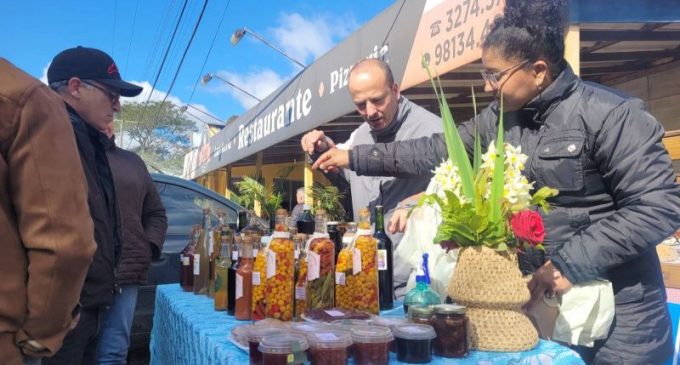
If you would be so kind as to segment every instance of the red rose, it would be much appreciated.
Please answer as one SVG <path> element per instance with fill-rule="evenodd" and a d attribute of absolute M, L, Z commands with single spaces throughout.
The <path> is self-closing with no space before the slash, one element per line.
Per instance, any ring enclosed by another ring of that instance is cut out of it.
<path fill-rule="evenodd" d="M 533 246 L 543 243 L 545 233 L 542 218 L 536 211 L 522 211 L 513 215 L 510 220 L 510 224 L 515 237 L 520 241 L 525 242 Z"/>

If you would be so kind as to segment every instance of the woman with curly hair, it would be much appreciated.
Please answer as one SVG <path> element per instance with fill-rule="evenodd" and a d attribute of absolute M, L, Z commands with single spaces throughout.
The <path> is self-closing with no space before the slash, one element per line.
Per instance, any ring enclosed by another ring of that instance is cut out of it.
<path fill-rule="evenodd" d="M 559 195 L 549 200 L 554 209 L 543 215 L 545 226 L 545 255 L 536 252 L 523 256 L 522 270 L 534 273 L 529 288 L 534 299 L 547 292 L 566 293 L 574 285 L 601 278 L 611 281 L 614 293 L 615 313 L 608 335 L 590 347 L 574 346 L 586 362 L 594 364 L 661 364 L 673 353 L 671 328 L 663 282 L 655 246 L 680 227 L 680 193 L 670 159 L 661 141 L 664 131 L 660 123 L 645 110 L 642 101 L 601 85 L 585 82 L 575 75 L 564 58 L 564 36 L 568 3 L 558 0 L 507 0 L 505 14 L 496 20 L 483 45 L 482 63 L 485 91 L 495 94 L 496 100 L 471 120 L 457 127 L 469 153 L 472 154 L 475 131 L 479 131 L 483 150 L 496 138 L 501 93 L 504 101 L 505 140 L 529 156 L 524 173 L 529 181 L 535 181 L 534 189 L 547 186 L 559 189 Z M 331 150 L 317 160 L 315 167 L 326 169 L 335 167 L 352 169 L 360 175 L 387 176 L 410 176 L 428 173 L 448 157 L 443 134 L 430 137 L 384 144 L 354 146 L 350 151 Z"/>

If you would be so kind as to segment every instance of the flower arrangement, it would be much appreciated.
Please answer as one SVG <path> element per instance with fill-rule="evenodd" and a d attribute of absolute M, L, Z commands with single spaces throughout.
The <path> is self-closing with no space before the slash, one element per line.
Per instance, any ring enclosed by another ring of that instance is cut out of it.
<path fill-rule="evenodd" d="M 506 250 L 513 247 L 521 249 L 526 245 L 542 248 L 544 236 L 543 221 L 537 209 L 549 210 L 547 199 L 558 194 L 556 189 L 544 187 L 532 194 L 533 184 L 522 174 L 527 158 L 519 148 L 503 142 L 503 102 L 501 97 L 497 139 L 489 145 L 487 152 L 482 155 L 479 135 L 476 132 L 472 164 L 456 127 L 441 86 L 437 87 L 427 65 L 425 65 L 438 98 L 444 126 L 444 132 L 449 158 L 434 170 L 435 189 L 421 198 L 419 204 L 436 204 L 442 212 L 442 220 L 434 239 L 435 243 L 453 241 L 460 247 L 483 245 L 496 250 Z M 473 89 L 473 104 L 476 108 Z"/>

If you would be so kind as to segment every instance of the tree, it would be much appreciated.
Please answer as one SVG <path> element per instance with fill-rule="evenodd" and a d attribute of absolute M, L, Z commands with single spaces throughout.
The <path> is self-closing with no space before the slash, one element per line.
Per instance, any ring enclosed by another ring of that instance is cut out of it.
<path fill-rule="evenodd" d="M 164 102 L 154 101 L 149 103 L 145 109 L 144 103 L 126 103 L 121 106 L 121 111 L 118 115 L 119 122 L 122 126 L 125 137 L 132 143 L 126 143 L 126 147 L 136 152 L 144 159 L 146 163 L 171 174 L 181 175 L 184 155 L 191 150 L 191 133 L 197 130 L 193 122 L 185 117 L 176 105 L 170 102 Z"/>

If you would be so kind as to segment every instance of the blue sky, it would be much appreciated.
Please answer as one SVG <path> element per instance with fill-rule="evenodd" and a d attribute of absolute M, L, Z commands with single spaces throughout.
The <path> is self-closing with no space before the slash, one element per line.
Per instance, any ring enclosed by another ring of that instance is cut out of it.
<path fill-rule="evenodd" d="M 205 13 L 169 97 L 174 103 L 194 105 L 223 120 L 242 113 L 254 104 L 254 100 L 218 80 L 213 80 L 205 86 L 195 84 L 202 74 L 214 72 L 262 99 L 299 70 L 297 66 L 252 37 L 247 36 L 235 47 L 228 40 L 235 29 L 245 25 L 276 45 L 294 58 L 308 65 L 363 24 L 391 5 L 394 0 L 304 0 L 300 1 L 262 0 L 209 0 Z M 146 100 L 183 5 L 184 0 L 132 0 L 86 1 L 4 0 L 0 14 L 0 55 L 37 78 L 46 79 L 45 72 L 50 61 L 61 50 L 79 45 L 102 49 L 114 57 L 124 79 L 146 86 L 145 92 L 134 100 Z M 189 0 L 181 23 L 152 98 L 161 100 L 168 90 L 203 6 L 203 0 Z M 206 120 L 210 118 L 194 110 L 188 109 L 196 116 Z M 215 34 L 217 34 L 212 50 L 208 55 Z"/>

